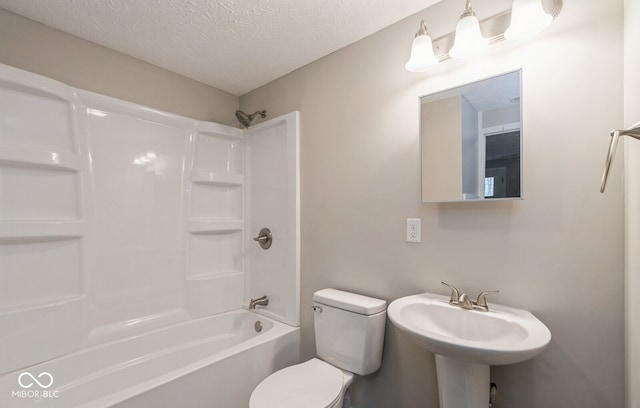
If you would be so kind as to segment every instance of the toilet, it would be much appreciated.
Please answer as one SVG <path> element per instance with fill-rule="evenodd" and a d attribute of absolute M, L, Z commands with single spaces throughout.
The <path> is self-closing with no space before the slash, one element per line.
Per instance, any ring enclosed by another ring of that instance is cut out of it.
<path fill-rule="evenodd" d="M 342 408 L 346 390 L 353 381 L 355 375 L 368 375 L 378 370 L 381 364 L 386 320 L 386 301 L 334 289 L 324 289 L 314 293 L 314 320 L 316 348 L 318 357 L 299 364 L 282 369 L 265 378 L 254 390 L 250 398 L 250 408 Z"/>

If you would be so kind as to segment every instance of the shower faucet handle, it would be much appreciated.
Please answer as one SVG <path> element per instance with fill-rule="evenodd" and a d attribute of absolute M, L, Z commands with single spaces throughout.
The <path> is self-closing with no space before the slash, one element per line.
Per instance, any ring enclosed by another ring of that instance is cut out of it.
<path fill-rule="evenodd" d="M 270 248 L 271 246 L 273 241 L 273 237 L 271 231 L 267 228 L 262 228 L 260 231 L 258 236 L 253 238 L 254 241 L 258 242 L 261 247 L 261 248 L 266 249 L 265 250 Z"/>

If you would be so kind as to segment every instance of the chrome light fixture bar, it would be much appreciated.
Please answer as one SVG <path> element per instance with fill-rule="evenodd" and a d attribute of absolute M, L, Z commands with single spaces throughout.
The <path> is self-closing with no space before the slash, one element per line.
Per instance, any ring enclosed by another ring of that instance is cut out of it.
<path fill-rule="evenodd" d="M 488 45 L 508 40 L 518 40 L 527 38 L 538 33 L 548 26 L 559 14 L 563 5 L 562 0 L 552 0 L 554 4 L 552 11 L 548 13 L 543 9 L 542 0 L 514 0 L 511 10 L 500 13 L 478 22 L 469 0 L 466 0 L 466 6 L 456 27 L 456 31 L 433 40 L 428 36 L 426 24 L 422 21 L 412 47 L 411 57 L 405 66 L 408 71 L 415 72 L 424 72 L 432 65 L 423 64 L 419 65 L 420 69 L 414 69 L 417 65 L 413 62 L 415 49 L 416 56 L 423 55 L 425 60 L 433 61 L 429 55 L 433 54 L 439 62 L 452 58 L 462 58 L 477 54 Z M 416 45 L 416 40 L 422 36 L 429 37 L 421 39 Z M 431 50 L 427 50 L 429 40 L 432 45 Z M 480 33 L 476 28 L 476 22 L 478 23 Z M 483 38 L 481 32 L 489 35 Z"/>

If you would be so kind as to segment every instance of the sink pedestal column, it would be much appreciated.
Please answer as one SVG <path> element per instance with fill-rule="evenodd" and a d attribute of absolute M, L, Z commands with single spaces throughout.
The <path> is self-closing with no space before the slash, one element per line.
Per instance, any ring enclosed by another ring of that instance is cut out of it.
<path fill-rule="evenodd" d="M 489 365 L 460 362 L 436 354 L 435 356 L 440 404 L 440 408 L 488 408 L 490 396 L 490 369 Z"/>

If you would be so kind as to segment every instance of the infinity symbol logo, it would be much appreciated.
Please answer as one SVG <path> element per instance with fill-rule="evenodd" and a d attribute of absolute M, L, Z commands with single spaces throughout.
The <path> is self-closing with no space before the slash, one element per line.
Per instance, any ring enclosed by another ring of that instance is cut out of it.
<path fill-rule="evenodd" d="M 47 372 L 43 372 L 38 375 L 36 379 L 32 374 L 28 372 L 24 372 L 19 375 L 18 380 L 19 385 L 23 388 L 27 389 L 33 386 L 34 382 L 42 388 L 46 389 L 52 386 L 53 382 L 53 378 L 51 374 Z M 42 377 L 48 377 L 48 385 L 45 381 L 41 382 L 37 380 L 42 378 Z M 23 381 L 23 377 L 29 377 L 24 382 Z"/>

